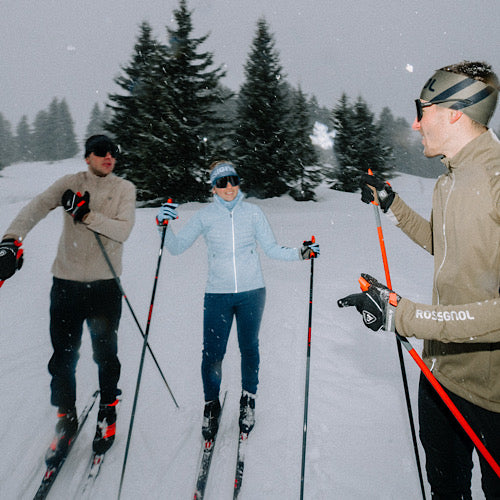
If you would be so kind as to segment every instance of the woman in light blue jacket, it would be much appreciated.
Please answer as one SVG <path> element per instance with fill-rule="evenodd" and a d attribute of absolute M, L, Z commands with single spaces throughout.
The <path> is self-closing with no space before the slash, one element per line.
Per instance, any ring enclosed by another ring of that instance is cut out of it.
<path fill-rule="evenodd" d="M 255 398 L 258 382 L 259 358 L 258 335 L 265 302 L 265 287 L 257 249 L 257 242 L 269 258 L 291 261 L 313 258 L 319 255 L 319 245 L 311 242 L 304 242 L 302 248 L 291 248 L 278 245 L 265 215 L 259 207 L 243 200 L 244 196 L 239 189 L 239 177 L 232 163 L 225 161 L 212 163 L 210 179 L 214 196 L 213 202 L 199 210 L 176 235 L 169 226 L 166 233 L 165 246 L 171 254 L 178 255 L 188 249 L 200 235 L 204 237 L 208 250 L 208 277 L 204 301 L 204 319 L 202 372 L 205 400 L 202 434 L 206 440 L 213 439 L 217 432 L 220 409 L 219 395 L 221 380 L 221 370 L 233 319 L 236 318 L 238 339 L 241 356 L 242 395 L 240 401 L 239 431 L 249 434 L 255 423 Z M 157 216 L 158 224 L 177 218 L 176 203 L 162 204 Z"/>

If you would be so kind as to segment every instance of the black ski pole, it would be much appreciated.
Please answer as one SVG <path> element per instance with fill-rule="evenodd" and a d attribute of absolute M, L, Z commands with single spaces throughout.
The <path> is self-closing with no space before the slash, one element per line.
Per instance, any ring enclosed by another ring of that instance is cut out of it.
<path fill-rule="evenodd" d="M 146 329 L 144 336 L 143 348 L 141 354 L 140 363 L 137 380 L 132 410 L 127 440 L 124 459 L 122 468 L 118 495 L 118 499 L 120 499 L 123 483 L 127 462 L 133 426 L 134 422 L 137 403 L 145 356 L 146 349 L 148 341 L 149 332 L 154 302 L 158 280 L 164 244 L 168 223 L 168 219 L 163 225 L 161 239 L 161 243 L 159 251 L 155 276 L 151 300 L 149 310 Z"/>
<path fill-rule="evenodd" d="M 306 374 L 305 383 L 304 413 L 303 428 L 302 454 L 301 477 L 301 484 L 300 499 L 303 500 L 305 467 L 306 457 L 307 426 L 308 407 L 309 385 L 310 362 L 311 344 L 312 313 L 313 286 L 314 268 L 314 257 L 311 255 L 309 298 L 308 332 L 307 349 Z M 313 235 L 310 242 L 315 243 L 315 237 Z"/>
<path fill-rule="evenodd" d="M 399 360 L 408 415 L 415 457 L 423 500 L 426 500 L 425 490 L 422 469 L 419 455 L 418 446 L 409 391 L 403 354 L 401 344 L 397 335 L 396 337 L 396 341 Z M 392 290 L 392 286 L 384 240 L 381 221 L 379 204 L 373 200 L 374 212 L 381 251 L 385 274 L 387 287 Z M 369 175 L 374 175 L 370 168 L 368 171 Z"/>
<path fill-rule="evenodd" d="M 110 270 L 112 273 L 116 283 L 124 299 L 143 338 L 145 337 L 143 330 L 139 322 L 131 305 L 118 277 L 110 260 L 107 252 L 103 244 L 99 234 L 94 232 L 94 234 L 104 257 Z M 179 408 L 179 407 L 160 366 L 149 344 L 146 345 L 152 358 L 169 392 L 176 407 Z"/>

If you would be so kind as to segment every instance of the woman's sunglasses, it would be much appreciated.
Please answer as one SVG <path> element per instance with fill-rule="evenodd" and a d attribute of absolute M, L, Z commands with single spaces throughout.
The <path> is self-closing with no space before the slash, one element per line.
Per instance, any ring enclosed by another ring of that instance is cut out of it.
<path fill-rule="evenodd" d="M 227 176 L 216 179 L 215 183 L 215 187 L 220 188 L 226 188 L 228 183 L 229 182 L 233 187 L 239 185 L 239 177 L 234 175 L 230 175 L 232 176 Z"/>

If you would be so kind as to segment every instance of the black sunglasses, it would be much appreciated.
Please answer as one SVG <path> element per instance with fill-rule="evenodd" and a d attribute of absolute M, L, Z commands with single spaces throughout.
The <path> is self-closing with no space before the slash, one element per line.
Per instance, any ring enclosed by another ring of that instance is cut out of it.
<path fill-rule="evenodd" d="M 104 143 L 97 144 L 92 148 L 91 152 L 96 156 L 101 157 L 105 157 L 109 152 L 113 158 L 116 158 L 118 153 L 118 149 L 114 144 L 110 143 L 106 143 L 102 142 Z"/>
<path fill-rule="evenodd" d="M 215 183 L 215 187 L 220 188 L 226 188 L 228 183 L 228 182 L 233 186 L 238 186 L 239 184 L 239 177 L 234 175 L 230 175 L 232 176 L 227 176 L 216 179 Z"/>
<path fill-rule="evenodd" d="M 419 99 L 415 100 L 417 116 L 417 121 L 420 122 L 423 117 L 423 109 L 430 106 L 447 102 L 460 102 L 467 106 L 472 104 L 472 101 L 468 99 L 449 99 L 439 100 L 427 102 L 423 102 Z"/>

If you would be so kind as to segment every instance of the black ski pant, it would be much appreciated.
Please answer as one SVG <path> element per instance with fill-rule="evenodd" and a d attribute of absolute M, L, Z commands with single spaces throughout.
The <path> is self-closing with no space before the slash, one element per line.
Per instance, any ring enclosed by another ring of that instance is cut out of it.
<path fill-rule="evenodd" d="M 47 366 L 52 377 L 51 384 L 51 403 L 55 406 L 67 409 L 75 406 L 76 396 L 76 379 L 75 374 L 81 344 L 83 325 L 86 321 L 90 333 L 94 360 L 98 366 L 98 376 L 101 394 L 101 403 L 112 403 L 118 394 L 117 384 L 119 379 L 121 366 L 117 356 L 117 335 L 122 305 L 120 289 L 114 279 L 89 282 L 78 282 L 54 278 L 51 293 L 50 316 L 50 332 L 53 349 L 53 354 Z"/>
<path fill-rule="evenodd" d="M 434 500 L 464 500 L 471 499 L 471 483 L 473 463 L 472 459 L 474 444 L 432 386 L 425 377 L 421 374 L 419 388 L 419 414 L 420 438 L 426 454 L 426 470 Z M 477 406 L 449 391 L 446 391 L 449 396 L 460 412 L 498 464 L 500 460 L 500 413 L 492 412 Z M 500 499 L 500 479 L 482 455 L 478 452 L 482 476 L 481 485 L 487 500 Z"/>

